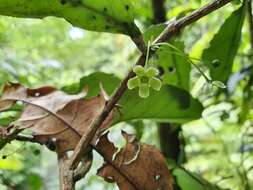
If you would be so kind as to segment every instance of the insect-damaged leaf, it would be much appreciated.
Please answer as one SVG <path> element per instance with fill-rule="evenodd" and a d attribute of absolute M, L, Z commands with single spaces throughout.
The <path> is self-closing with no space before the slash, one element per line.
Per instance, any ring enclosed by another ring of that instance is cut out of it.
<path fill-rule="evenodd" d="M 116 182 L 120 189 L 121 190 L 158 190 L 156 189 L 165 190 L 173 190 L 173 179 L 166 165 L 166 161 L 160 151 L 153 146 L 149 145 L 143 144 L 138 143 L 134 136 L 123 132 L 122 133 L 127 142 L 126 146 L 118 152 L 114 145 L 108 140 L 107 133 L 100 137 L 99 141 L 95 147 L 100 150 L 107 159 L 105 163 L 98 171 L 98 175 L 104 178 L 108 182 Z"/>
<path fill-rule="evenodd" d="M 73 150 L 83 134 L 85 134 L 93 121 L 101 112 L 105 106 L 106 100 L 103 93 L 96 97 L 89 99 L 83 99 L 86 93 L 85 91 L 75 95 L 68 95 L 63 92 L 50 87 L 44 87 L 37 89 L 28 89 L 18 84 L 10 84 L 5 86 L 2 98 L 0 101 L 0 110 L 7 108 L 17 101 L 21 101 L 25 103 L 24 109 L 19 119 L 14 124 L 17 129 L 30 129 L 35 133 L 34 135 L 39 142 L 46 143 L 49 139 L 54 138 L 59 142 L 59 151 Z M 105 120 L 100 129 L 109 127 L 113 117 L 113 113 Z"/>
<path fill-rule="evenodd" d="M 60 17 L 65 19 L 75 26 L 80 27 L 87 30 L 107 32 L 118 33 L 122 33 L 133 36 L 140 33 L 137 27 L 134 23 L 134 9 L 132 5 L 131 0 L 88 0 L 14 0 L 8 1 L 4 0 L 0 0 L 0 14 L 10 16 L 33 18 L 43 18 L 49 16 L 53 16 Z"/>
<path fill-rule="evenodd" d="M 212 79 L 217 81 L 226 82 L 232 70 L 234 59 L 240 44 L 241 33 L 244 20 L 245 16 L 245 7 L 244 5 L 232 13 L 230 17 L 226 20 L 212 40 L 208 48 L 204 50 L 202 57 L 204 63 L 206 63 L 210 70 L 210 74 Z"/>
<path fill-rule="evenodd" d="M 177 39 L 178 38 L 173 38 L 169 41 L 168 41 L 167 45 L 163 45 L 157 50 L 155 54 L 152 58 L 152 63 L 155 64 L 161 68 L 162 68 L 163 72 L 162 77 L 164 83 L 170 85 L 183 89 L 187 91 L 189 90 L 190 73 L 191 67 L 191 66 L 188 60 L 187 62 L 188 56 L 184 51 L 185 47 L 184 42 Z M 144 39 L 147 44 L 148 42 L 149 41 L 153 42 L 152 41 L 159 36 L 166 27 L 166 25 L 164 24 L 157 24 L 159 25 L 154 25 L 148 28 L 144 33 Z"/>

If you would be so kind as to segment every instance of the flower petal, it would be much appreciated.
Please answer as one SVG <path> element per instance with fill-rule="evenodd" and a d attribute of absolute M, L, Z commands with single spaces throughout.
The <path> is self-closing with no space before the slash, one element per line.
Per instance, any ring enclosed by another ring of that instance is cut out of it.
<path fill-rule="evenodd" d="M 137 76 L 143 76 L 145 74 L 145 70 L 142 66 L 138 65 L 133 68 L 133 72 L 136 73 Z"/>
<path fill-rule="evenodd" d="M 149 83 L 150 87 L 157 91 L 159 91 L 161 88 L 162 84 L 161 80 L 160 80 L 157 78 L 154 77 L 150 79 Z"/>
<path fill-rule="evenodd" d="M 149 77 L 154 77 L 158 75 L 159 74 L 159 70 L 153 67 L 151 67 L 146 70 L 146 75 Z"/>
<path fill-rule="evenodd" d="M 139 86 L 140 83 L 139 78 L 137 75 L 136 77 L 129 79 L 127 83 L 128 89 L 130 89 L 130 90 L 138 86 Z"/>
<path fill-rule="evenodd" d="M 139 88 L 139 96 L 142 98 L 147 98 L 149 95 L 149 86 L 147 85 L 141 85 Z"/>

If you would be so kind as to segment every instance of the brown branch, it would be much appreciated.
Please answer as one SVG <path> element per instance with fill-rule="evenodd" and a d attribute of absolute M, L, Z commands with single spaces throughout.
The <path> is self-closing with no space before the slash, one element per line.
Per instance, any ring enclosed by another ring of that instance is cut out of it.
<path fill-rule="evenodd" d="M 68 162 L 69 160 L 66 153 L 61 153 L 57 151 L 58 161 L 59 174 L 60 184 L 60 190 L 73 190 L 75 189 L 74 172 L 73 170 L 69 170 L 68 167 Z"/>
<path fill-rule="evenodd" d="M 183 17 L 167 26 L 166 28 L 161 34 L 155 41 L 155 43 L 158 43 L 165 42 L 169 39 L 174 35 L 178 33 L 181 29 L 191 24 L 205 16 L 218 9 L 222 7 L 232 1 L 233 0 L 214 0 L 205 6 L 193 12 L 188 16 Z"/>
<path fill-rule="evenodd" d="M 146 47 L 147 48 L 145 43 L 143 39 L 143 36 L 139 36 L 135 37 L 137 36 L 132 36 L 131 39 L 135 44 L 140 51 L 142 53 L 146 51 Z"/>
<path fill-rule="evenodd" d="M 121 83 L 114 94 L 109 101 L 105 106 L 101 114 L 93 121 L 92 125 L 89 129 L 85 135 L 84 134 L 76 147 L 73 155 L 71 158 L 69 166 L 71 170 L 76 168 L 87 148 L 94 137 L 98 128 L 99 128 L 113 109 L 116 104 L 126 91 L 127 87 L 127 81 L 135 75 L 131 70 Z M 173 35 L 177 34 L 180 30 L 186 26 L 191 24 L 203 17 L 225 5 L 233 0 L 215 0 L 200 9 L 195 11 L 188 16 L 182 18 L 166 27 L 166 28 L 161 34 L 155 41 L 155 43 L 165 42 L 170 39 Z M 136 65 L 144 65 L 146 56 L 144 52 L 137 61 Z"/>

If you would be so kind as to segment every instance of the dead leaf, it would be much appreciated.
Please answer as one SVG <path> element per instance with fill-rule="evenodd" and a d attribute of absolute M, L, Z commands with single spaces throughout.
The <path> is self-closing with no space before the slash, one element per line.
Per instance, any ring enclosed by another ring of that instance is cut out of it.
<path fill-rule="evenodd" d="M 24 98 L 25 98 L 26 90 L 26 89 L 19 84 L 11 83 L 7 83 L 3 88 L 3 94 L 1 98 L 0 107 L 0 111 L 3 111 L 8 109 L 16 102 L 8 99 L 17 97 Z"/>
<path fill-rule="evenodd" d="M 59 150 L 63 152 L 74 149 L 76 145 L 79 141 L 81 136 L 87 132 L 93 121 L 102 111 L 106 103 L 105 99 L 102 95 L 86 100 L 82 98 L 86 95 L 86 91 L 76 95 L 69 95 L 52 87 L 44 87 L 36 89 L 27 89 L 19 84 L 10 84 L 5 86 L 3 95 L 0 101 L 0 110 L 4 110 L 12 105 L 17 101 L 21 101 L 25 103 L 24 109 L 19 119 L 15 122 L 15 126 L 20 129 L 29 129 L 33 131 L 36 139 L 41 143 L 45 143 L 54 138 L 59 142 Z M 102 125 L 100 130 L 107 129 L 110 125 L 113 118 L 113 111 Z"/>
<path fill-rule="evenodd" d="M 117 153 L 117 149 L 115 147 L 108 139 L 107 134 L 100 137 L 99 141 L 96 146 L 96 149 L 106 158 L 105 163 L 98 171 L 98 175 L 104 178 L 108 182 L 116 182 L 120 189 L 121 190 L 173 190 L 173 179 L 166 165 L 166 161 L 165 159 L 158 149 L 153 146 L 149 145 L 143 144 L 138 143 L 134 136 L 128 134 L 123 131 L 123 135 L 127 142 L 126 147 Z"/>

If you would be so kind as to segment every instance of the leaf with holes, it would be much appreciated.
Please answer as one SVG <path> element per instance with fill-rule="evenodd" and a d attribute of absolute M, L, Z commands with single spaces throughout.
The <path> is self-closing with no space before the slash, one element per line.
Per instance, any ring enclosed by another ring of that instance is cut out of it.
<path fill-rule="evenodd" d="M 55 138 L 59 143 L 59 151 L 63 152 L 74 149 L 81 136 L 86 133 L 94 119 L 101 113 L 106 103 L 106 99 L 103 90 L 100 96 L 89 99 L 82 99 L 86 94 L 86 90 L 76 95 L 69 95 L 52 87 L 44 87 L 36 89 L 28 89 L 18 84 L 9 84 L 5 85 L 3 95 L 0 101 L 0 110 L 6 109 L 17 101 L 21 101 L 25 104 L 24 109 L 19 119 L 14 124 L 15 127 L 19 129 L 28 129 L 32 130 L 37 141 L 44 143 L 48 142 L 49 139 Z M 102 125 L 100 130 L 108 128 L 113 120 L 113 111 Z"/>
<path fill-rule="evenodd" d="M 217 33 L 213 38 L 208 48 L 204 50 L 202 57 L 203 60 L 210 70 L 210 73 L 212 80 L 218 80 L 216 81 L 226 82 L 232 70 L 234 59 L 240 44 L 241 33 L 244 19 L 245 17 L 245 7 L 247 6 L 242 6 L 237 10 L 232 13 L 230 17 L 226 20 Z"/>
<path fill-rule="evenodd" d="M 33 18 L 43 18 L 49 16 L 53 16 L 60 17 L 65 19 L 75 26 L 88 30 L 126 34 L 132 36 L 139 35 L 140 33 L 138 28 L 134 23 L 134 17 L 133 15 L 134 9 L 131 3 L 131 0 L 11 0 L 13 1 L 0 0 L 0 14 L 3 15 L 20 17 Z"/>
<path fill-rule="evenodd" d="M 184 55 L 179 55 L 178 52 L 169 47 L 165 45 L 161 46 L 163 47 L 160 47 L 156 54 L 158 59 L 154 62 L 163 69 L 163 73 L 162 78 L 164 83 L 167 84 L 181 88 L 185 90 L 189 90 L 189 85 L 191 66 L 189 62 L 188 62 L 186 58 L 184 58 Z M 184 52 L 184 43 L 179 41 L 172 41 L 170 44 L 174 46 L 181 51 Z"/>
<path fill-rule="evenodd" d="M 171 39 L 168 43 L 169 43 L 169 46 L 165 45 L 162 45 L 155 54 L 152 58 L 152 63 L 162 68 L 163 72 L 161 77 L 162 77 L 164 83 L 167 84 L 181 88 L 187 91 L 189 90 L 189 86 L 190 76 L 191 66 L 189 62 L 188 60 L 187 62 L 188 57 L 184 52 L 184 43 L 181 41 L 175 39 Z M 152 26 L 145 31 L 144 36 L 146 43 L 150 40 L 152 41 L 154 39 L 163 31 L 166 26 L 162 24 L 158 25 L 156 25 Z"/>
<path fill-rule="evenodd" d="M 173 179 L 167 167 L 165 159 L 159 150 L 153 146 L 149 145 L 143 144 L 138 143 L 134 136 L 126 133 L 122 131 L 122 134 L 127 142 L 125 147 L 119 151 L 115 148 L 113 144 L 108 139 L 107 134 L 101 136 L 97 145 L 96 144 L 96 148 L 103 154 L 106 159 L 104 164 L 98 171 L 98 175 L 104 178 L 108 182 L 116 182 L 120 190 L 153 190 L 157 189 L 164 190 L 173 190 Z"/>

